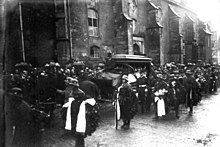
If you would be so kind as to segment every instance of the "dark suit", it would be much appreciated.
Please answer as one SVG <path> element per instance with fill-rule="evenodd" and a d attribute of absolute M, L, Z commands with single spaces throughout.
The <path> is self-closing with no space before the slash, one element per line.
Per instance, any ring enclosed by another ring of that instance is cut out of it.
<path fill-rule="evenodd" d="M 146 107 L 147 101 L 145 92 L 145 88 L 146 90 L 148 85 L 147 80 L 147 78 L 143 76 L 144 77 L 139 77 L 137 80 L 137 87 L 138 97 L 141 107 L 141 112 L 144 113 L 144 110 L 148 109 Z"/>

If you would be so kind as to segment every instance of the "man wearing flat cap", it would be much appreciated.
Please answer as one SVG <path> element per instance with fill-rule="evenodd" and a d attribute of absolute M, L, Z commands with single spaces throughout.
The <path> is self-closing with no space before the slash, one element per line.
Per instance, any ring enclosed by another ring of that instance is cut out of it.
<path fill-rule="evenodd" d="M 32 125 L 33 125 L 32 120 L 31 112 L 31 108 L 28 103 L 26 103 L 23 99 L 23 93 L 21 88 L 15 87 L 14 87 L 9 94 L 10 100 L 10 112 L 13 129 L 13 138 L 11 146 L 14 147 L 26 147 L 35 146 L 33 134 L 35 133 L 33 129 L 34 129 Z"/>

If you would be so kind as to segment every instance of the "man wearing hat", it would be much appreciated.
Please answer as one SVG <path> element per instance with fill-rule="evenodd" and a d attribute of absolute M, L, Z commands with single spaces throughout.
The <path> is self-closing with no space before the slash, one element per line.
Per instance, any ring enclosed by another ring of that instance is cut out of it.
<path fill-rule="evenodd" d="M 92 112 L 88 109 L 87 108 L 85 104 L 89 104 L 92 106 L 89 106 L 95 108 L 93 107 L 96 103 L 94 98 L 91 98 L 87 97 L 85 93 L 79 88 L 79 84 L 77 78 L 67 77 L 66 81 L 65 82 L 67 83 L 67 87 L 64 91 L 58 90 L 57 91 L 65 94 L 65 104 L 63 105 L 62 112 L 62 117 L 64 121 L 65 129 L 70 131 L 76 136 L 75 145 L 77 147 L 84 147 L 85 143 L 84 138 L 89 134 L 93 133 L 95 131 L 98 122 L 96 120 L 97 117 L 93 118 L 93 120 L 90 119 L 89 114 L 86 114 L 87 111 L 89 111 L 91 117 Z M 86 124 L 86 128 L 82 129 L 83 124 Z M 93 122 L 93 126 L 89 124 Z M 92 115 L 96 117 L 96 114 Z M 82 132 L 80 131 L 83 130 Z"/>
<path fill-rule="evenodd" d="M 186 70 L 186 78 L 184 82 L 184 85 L 186 89 L 186 103 L 187 107 L 190 107 L 189 115 L 192 115 L 193 113 L 193 104 L 195 100 L 196 93 L 196 89 L 197 85 L 195 78 L 193 76 L 191 71 L 190 70 Z"/>
<path fill-rule="evenodd" d="M 145 71 L 143 70 L 140 71 L 140 76 L 137 80 L 137 85 L 136 90 L 137 88 L 138 97 L 141 107 L 141 113 L 145 113 L 143 112 L 147 111 L 146 104 L 147 104 L 146 97 L 147 88 L 148 84 L 146 76 L 144 75 L 145 73 Z"/>
<path fill-rule="evenodd" d="M 166 114 L 165 107 L 166 101 L 166 97 L 168 90 L 167 92 L 168 88 L 168 84 L 165 82 L 162 74 L 157 74 L 157 83 L 156 81 L 154 89 L 155 101 L 155 115 L 154 119 L 158 119 L 158 118 L 163 116 Z"/>
<path fill-rule="evenodd" d="M 64 103 L 68 102 L 70 97 L 72 97 L 73 93 L 73 91 L 77 89 L 78 90 L 79 90 L 84 93 L 83 91 L 82 91 L 78 88 L 79 86 L 78 80 L 75 78 L 70 77 L 66 77 L 65 82 L 66 86 L 65 90 L 57 89 L 56 91 L 59 93 L 64 95 L 65 96 L 64 101 Z"/>
<path fill-rule="evenodd" d="M 130 127 L 130 121 L 134 116 L 137 112 L 137 106 L 138 100 L 131 86 L 128 82 L 128 77 L 127 75 L 123 75 L 122 78 L 122 83 L 120 87 L 119 85 L 118 92 L 117 96 L 119 100 L 119 102 L 121 115 L 120 116 L 122 117 L 120 117 L 123 121 L 123 125 L 120 127 L 123 129 L 129 129 Z"/>
<path fill-rule="evenodd" d="M 34 138 L 33 135 L 37 132 L 34 132 L 32 116 L 31 115 L 31 108 L 28 103 L 26 103 L 23 99 L 23 92 L 21 88 L 15 87 L 14 87 L 9 94 L 10 102 L 10 112 L 13 129 L 13 135 L 12 146 L 19 147 L 24 147 L 35 146 L 34 142 Z"/>

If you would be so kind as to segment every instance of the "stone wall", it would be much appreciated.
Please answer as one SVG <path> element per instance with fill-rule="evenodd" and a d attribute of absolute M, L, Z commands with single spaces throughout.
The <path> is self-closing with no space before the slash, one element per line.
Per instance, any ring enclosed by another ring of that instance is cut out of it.
<path fill-rule="evenodd" d="M 180 53 L 182 54 L 180 58 L 182 58 L 185 53 L 184 46 L 184 40 L 186 40 L 185 35 L 186 30 L 186 26 L 185 25 L 188 18 L 187 19 L 188 16 L 192 19 L 193 23 L 193 28 L 191 31 L 194 35 L 192 40 L 191 43 L 193 39 L 197 40 L 198 36 L 198 32 L 197 28 L 198 22 L 196 14 L 191 11 L 185 7 L 176 3 L 171 2 L 173 1 L 165 0 L 160 1 L 158 0 L 151 0 L 152 3 L 161 8 L 162 13 L 161 18 L 161 24 L 163 27 L 162 34 L 160 42 L 160 54 L 161 64 L 163 64 L 167 62 L 170 62 L 174 60 L 170 55 L 170 52 L 172 48 L 176 48 L 178 51 L 175 56 L 176 56 Z M 174 31 L 173 27 L 175 26 L 170 25 L 171 22 L 169 16 L 169 11 L 170 11 L 169 7 L 171 7 L 174 11 L 180 18 L 176 22 L 176 26 Z M 192 42 L 189 46 L 188 44 L 188 49 L 187 49 L 189 52 L 191 47 L 192 49 Z M 176 34 L 175 37 L 172 37 L 171 34 Z M 183 59 L 177 59 L 181 62 L 183 62 Z M 177 48 L 179 45 L 179 49 Z M 193 53 L 189 53 L 190 55 Z"/>
<path fill-rule="evenodd" d="M 88 43 L 88 37 L 87 20 L 86 5 L 85 0 L 71 0 L 70 3 L 70 31 L 72 34 L 72 47 L 73 45 L 72 53 L 72 57 L 82 57 L 82 53 L 89 54 L 87 53 Z"/>
<path fill-rule="evenodd" d="M 127 24 L 128 20 L 124 15 L 122 9 L 122 1 L 120 0 L 115 0 L 114 6 L 115 8 L 113 9 L 115 9 L 114 13 L 115 25 L 115 35 L 116 39 L 115 52 L 117 54 L 128 54 L 128 34 L 127 30 L 128 32 Z"/>

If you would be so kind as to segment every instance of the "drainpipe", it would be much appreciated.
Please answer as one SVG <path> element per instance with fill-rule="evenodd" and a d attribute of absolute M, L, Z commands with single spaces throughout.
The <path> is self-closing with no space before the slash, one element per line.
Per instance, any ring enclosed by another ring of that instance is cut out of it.
<path fill-rule="evenodd" d="M 71 20 L 70 7 L 70 0 L 67 0 L 67 8 L 68 12 L 67 12 L 68 14 L 67 18 L 68 16 L 68 24 L 69 32 L 68 30 L 69 34 L 70 46 L 70 59 L 72 59 L 72 54 L 73 46 L 72 37 L 71 24 Z"/>
<path fill-rule="evenodd" d="M 19 4 L 19 11 L 20 25 L 21 39 L 22 55 L 23 61 L 24 63 L 25 61 L 25 53 L 24 42 L 23 29 L 23 24 L 22 11 L 21 2 L 17 3 Z"/>

